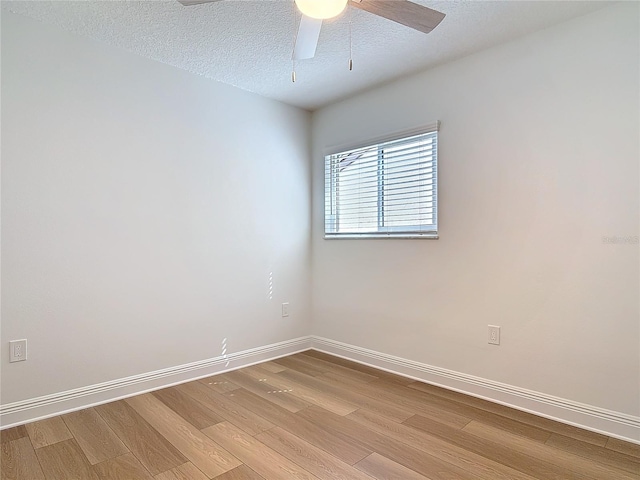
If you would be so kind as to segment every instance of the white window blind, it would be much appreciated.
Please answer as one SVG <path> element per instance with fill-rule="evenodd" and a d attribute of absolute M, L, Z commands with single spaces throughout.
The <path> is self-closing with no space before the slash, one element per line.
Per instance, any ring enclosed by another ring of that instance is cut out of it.
<path fill-rule="evenodd" d="M 325 156 L 325 238 L 366 237 L 437 237 L 437 127 L 426 131 Z"/>

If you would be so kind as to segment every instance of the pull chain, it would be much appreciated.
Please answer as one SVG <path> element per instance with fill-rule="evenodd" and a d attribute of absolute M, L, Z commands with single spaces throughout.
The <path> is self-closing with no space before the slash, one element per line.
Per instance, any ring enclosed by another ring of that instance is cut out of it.
<path fill-rule="evenodd" d="M 296 80 L 296 75 L 295 68 L 296 64 L 295 59 L 295 46 L 297 38 L 296 25 L 296 20 L 297 18 L 295 6 L 295 0 L 292 0 L 291 2 L 292 8 L 293 28 L 293 32 L 292 39 L 293 37 L 292 56 L 292 67 L 291 78 L 293 84 Z"/>
<path fill-rule="evenodd" d="M 349 10 L 349 62 L 349 71 L 353 70 L 352 49 L 352 10 L 348 6 Z"/>

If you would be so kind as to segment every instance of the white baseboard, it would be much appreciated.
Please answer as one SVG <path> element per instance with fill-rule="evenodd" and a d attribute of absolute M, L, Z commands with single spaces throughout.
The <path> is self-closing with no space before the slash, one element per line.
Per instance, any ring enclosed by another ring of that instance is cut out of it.
<path fill-rule="evenodd" d="M 417 362 L 316 336 L 308 336 L 229 354 L 226 359 L 222 356 L 44 396 L 16 402 L 0 406 L 0 424 L 2 429 L 78 410 L 240 368 L 285 356 L 312 348 L 327 353 L 386 371 L 498 403 L 554 420 L 635 443 L 640 444 L 640 418 L 473 376 Z"/>
<path fill-rule="evenodd" d="M 224 372 L 233 370 L 310 349 L 310 337 L 306 336 L 273 344 L 228 354 L 226 358 L 221 356 L 133 376 L 16 402 L 0 406 L 0 424 L 3 429 L 117 400 Z"/>
<path fill-rule="evenodd" d="M 311 348 L 383 370 L 511 407 L 564 423 L 638 444 L 640 444 L 640 417 L 633 416 L 505 384 L 486 379 L 417 362 L 316 336 L 311 336 Z"/>

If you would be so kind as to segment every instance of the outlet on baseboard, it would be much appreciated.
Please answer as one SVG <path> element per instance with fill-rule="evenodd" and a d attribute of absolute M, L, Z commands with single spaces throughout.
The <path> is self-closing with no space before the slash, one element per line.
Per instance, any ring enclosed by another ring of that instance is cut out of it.
<path fill-rule="evenodd" d="M 27 339 L 23 339 L 19 340 L 9 341 L 10 347 L 10 362 L 14 362 L 25 361 L 27 358 Z"/>
<path fill-rule="evenodd" d="M 288 317 L 289 315 L 289 304 L 287 301 L 286 303 L 282 303 L 282 317 Z"/>
<path fill-rule="evenodd" d="M 500 345 L 500 326 L 489 325 L 488 328 L 488 342 L 489 344 Z"/>

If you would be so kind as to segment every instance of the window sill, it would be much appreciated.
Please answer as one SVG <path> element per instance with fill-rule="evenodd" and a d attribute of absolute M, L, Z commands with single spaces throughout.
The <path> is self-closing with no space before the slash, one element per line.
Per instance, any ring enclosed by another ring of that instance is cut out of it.
<path fill-rule="evenodd" d="M 369 234 L 324 234 L 324 240 L 349 239 L 387 239 L 391 240 L 396 239 L 412 239 L 433 240 L 437 240 L 439 237 L 437 232 L 428 232 L 430 233 L 416 234 L 377 234 L 373 233 Z"/>

